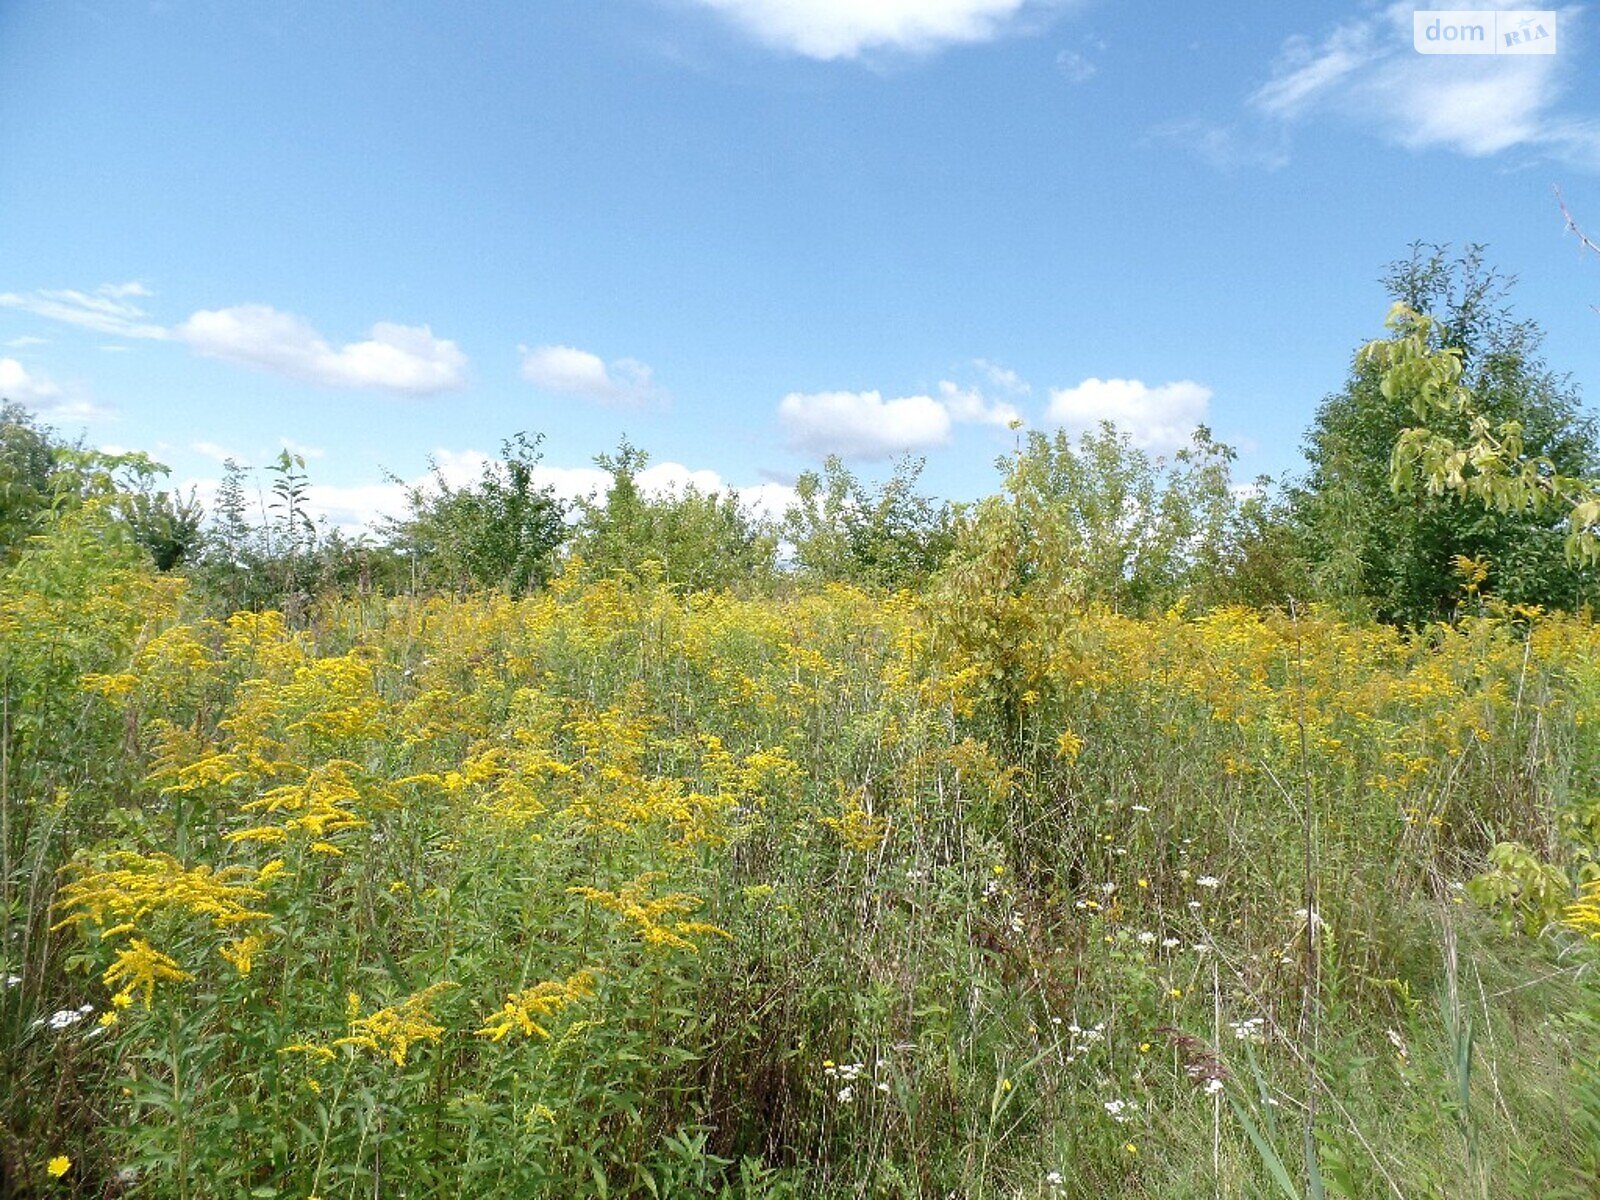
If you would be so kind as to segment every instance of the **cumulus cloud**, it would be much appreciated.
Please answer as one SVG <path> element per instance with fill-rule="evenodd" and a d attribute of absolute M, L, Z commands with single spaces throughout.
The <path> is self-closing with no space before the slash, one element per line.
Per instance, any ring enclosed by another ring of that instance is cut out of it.
<path fill-rule="evenodd" d="M 169 330 L 150 321 L 145 311 L 133 301 L 149 297 L 153 294 L 139 282 L 103 284 L 92 292 L 73 290 L 40 290 L 29 293 L 0 293 L 0 306 L 18 309 L 54 320 L 104 333 L 131 338 L 162 340 L 169 336 Z"/>
<path fill-rule="evenodd" d="M 1203 118 L 1192 117 L 1164 123 L 1150 130 L 1144 143 L 1166 143 L 1174 145 L 1220 171 L 1228 173 L 1248 167 L 1275 172 L 1290 162 L 1289 139 L 1286 128 L 1280 124 L 1259 122 L 1248 127 L 1236 124 L 1223 124 Z"/>
<path fill-rule="evenodd" d="M 61 423 L 84 423 L 106 419 L 112 414 L 83 395 L 71 395 L 43 373 L 29 371 L 17 358 L 0 358 L 0 399 L 21 403 L 45 421 Z"/>
<path fill-rule="evenodd" d="M 989 41 L 1012 29 L 1026 12 L 1043 10 L 1056 5 L 1028 0 L 692 0 L 720 14 L 767 45 L 820 60 L 852 59 L 870 51 L 930 52 L 950 45 Z"/>
<path fill-rule="evenodd" d="M 454 342 L 435 337 L 429 327 L 380 322 L 372 326 L 368 338 L 335 348 L 305 318 L 264 305 L 248 304 L 196 312 L 174 328 L 157 323 L 135 302 L 153 295 L 142 283 L 104 284 L 90 292 L 69 289 L 0 294 L 0 305 L 122 338 L 181 342 L 198 355 L 224 360 L 324 386 L 376 389 L 411 395 L 429 395 L 463 386 L 468 360 Z M 39 343 L 42 339 L 24 337 L 12 340 L 15 346 Z M 125 348 L 112 343 L 99 348 L 112 352 Z"/>
<path fill-rule="evenodd" d="M 436 338 L 429 327 L 380 322 L 374 325 L 367 340 L 349 343 L 336 349 L 302 317 L 256 303 L 196 312 L 175 330 L 176 336 L 198 354 L 289 376 L 309 383 L 341 388 L 369 388 L 413 395 L 429 395 L 463 386 L 467 359 L 453 341 Z"/>
<path fill-rule="evenodd" d="M 61 396 L 61 389 L 44 375 L 29 372 L 20 361 L 14 358 L 0 358 L 0 398 L 11 400 L 36 408 L 57 401 Z"/>
<path fill-rule="evenodd" d="M 870 460 L 930 449 L 947 443 L 956 424 L 973 424 L 1004 428 L 1023 418 L 1010 400 L 993 398 L 981 388 L 941 379 L 932 395 L 922 393 L 885 400 L 880 390 L 791 393 L 780 402 L 778 414 L 792 448 L 805 453 Z M 980 359 L 972 362 L 994 388 L 1020 397 L 1032 389 L 1015 371 Z"/>
<path fill-rule="evenodd" d="M 1107 420 L 1116 425 L 1137 447 L 1159 453 L 1167 453 L 1185 446 L 1196 427 L 1205 422 L 1212 390 L 1189 379 L 1152 387 L 1136 379 L 1109 379 L 1089 378 L 1074 387 L 1051 389 L 1047 416 L 1052 422 L 1075 432 L 1090 429 Z"/>
<path fill-rule="evenodd" d="M 522 377 L 545 391 L 568 395 L 576 395 L 606 405 L 625 406 L 645 403 L 655 397 L 651 368 L 632 358 L 620 358 L 608 364 L 596 354 L 575 347 L 560 345 L 543 345 L 535 347 L 520 346 Z"/>
<path fill-rule="evenodd" d="M 779 416 L 793 448 L 814 454 L 838 454 L 848 458 L 881 459 L 903 452 L 927 449 L 948 442 L 953 419 L 944 405 L 926 394 L 885 400 L 877 390 L 862 392 L 789 393 L 779 404 Z"/>
<path fill-rule="evenodd" d="M 939 400 L 954 422 L 985 424 L 1005 428 L 1022 416 L 1015 406 L 1006 401 L 990 400 L 978 388 L 963 388 L 950 381 L 941 381 L 938 386 Z"/>

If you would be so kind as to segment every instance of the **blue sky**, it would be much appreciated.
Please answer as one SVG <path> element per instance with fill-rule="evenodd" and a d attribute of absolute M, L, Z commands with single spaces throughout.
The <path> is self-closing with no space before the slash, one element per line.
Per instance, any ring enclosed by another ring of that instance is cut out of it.
<path fill-rule="evenodd" d="M 431 456 L 463 473 L 516 430 L 543 431 L 552 479 L 569 492 L 592 483 L 589 460 L 626 433 L 660 464 L 655 480 L 737 485 L 753 500 L 780 505 L 793 475 L 834 450 L 871 476 L 901 449 L 927 455 L 929 488 L 960 499 L 992 490 L 1012 415 L 1039 429 L 1116 418 L 1142 446 L 1167 451 L 1200 419 L 1241 450 L 1241 474 L 1292 472 L 1317 401 L 1339 386 L 1354 346 L 1382 330 L 1381 270 L 1414 240 L 1488 243 L 1490 261 L 1520 276 L 1517 307 L 1546 327 L 1548 360 L 1594 392 L 1600 376 L 1600 263 L 1564 234 L 1551 187 L 1600 229 L 1600 13 L 1561 8 L 1554 56 L 1419 56 L 1411 46 L 1413 5 L 1238 3 L 1219 7 L 1025 0 L 546 0 L 531 4 L 315 3 L 305 0 L 9 0 L 0 4 L 0 390 L 94 444 L 147 449 L 204 490 L 225 453 L 259 465 L 286 443 L 303 450 L 330 518 L 348 524 L 395 500 L 384 473 L 418 479 Z"/>

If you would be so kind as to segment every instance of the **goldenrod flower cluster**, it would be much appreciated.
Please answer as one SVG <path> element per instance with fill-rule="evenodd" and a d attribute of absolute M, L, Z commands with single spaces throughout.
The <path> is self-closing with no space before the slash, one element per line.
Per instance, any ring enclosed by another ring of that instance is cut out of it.
<path fill-rule="evenodd" d="M 531 988 L 511 993 L 503 1007 L 477 1031 L 478 1035 L 498 1043 L 513 1032 L 519 1032 L 526 1037 L 549 1038 L 549 1033 L 539 1021 L 559 1014 L 569 1007 L 593 996 L 595 982 L 593 972 L 581 971 L 562 981 L 544 981 Z"/>
<path fill-rule="evenodd" d="M 365 1016 L 360 1016 L 361 1002 L 359 996 L 352 992 L 348 998 L 348 1022 L 351 1033 L 334 1041 L 334 1045 L 354 1046 L 387 1056 L 399 1067 L 405 1066 L 411 1046 L 420 1042 L 438 1042 L 445 1028 L 435 1021 L 430 1010 L 431 1003 L 441 994 L 459 986 L 452 981 L 440 981 L 412 994 L 397 1005 L 383 1007 Z"/>

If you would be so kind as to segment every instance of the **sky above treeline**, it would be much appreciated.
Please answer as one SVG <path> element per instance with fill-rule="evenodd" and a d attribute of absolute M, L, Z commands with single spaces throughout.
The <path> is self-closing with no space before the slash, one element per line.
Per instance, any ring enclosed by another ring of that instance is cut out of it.
<path fill-rule="evenodd" d="M 781 506 L 797 473 L 835 453 L 870 478 L 906 451 L 927 457 L 926 488 L 957 500 L 992 492 L 1013 423 L 1077 431 L 1109 418 L 1149 451 L 1170 454 L 1199 422 L 1239 449 L 1240 476 L 1295 473 L 1304 431 L 1361 342 L 1382 333 L 1384 268 L 1417 241 L 1486 244 L 1488 261 L 1517 276 L 1516 309 L 1544 326 L 1549 365 L 1600 389 L 1600 262 L 1563 229 L 1556 186 L 1579 222 L 1600 233 L 1600 10 L 1559 8 L 1554 55 L 1421 55 L 1413 47 L 1413 4 L 1115 4 L 1108 0 L 586 0 L 426 3 L 290 0 L 3 0 L 0 4 L 0 392 L 92 446 L 146 449 L 206 495 L 227 457 L 259 467 L 286 447 L 305 456 L 319 506 L 336 525 L 367 522 L 434 462 L 461 479 L 516 431 L 542 432 L 550 480 L 568 495 L 595 485 L 592 457 L 627 437 L 652 455 L 651 483 L 734 487 L 769 510 Z"/>

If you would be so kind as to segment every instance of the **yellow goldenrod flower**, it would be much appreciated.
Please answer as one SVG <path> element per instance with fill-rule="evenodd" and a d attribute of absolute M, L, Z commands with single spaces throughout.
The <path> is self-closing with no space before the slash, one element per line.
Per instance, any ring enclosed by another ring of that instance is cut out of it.
<path fill-rule="evenodd" d="M 591 997 L 594 992 L 594 978 L 590 971 L 580 971 L 563 982 L 548 981 L 510 995 L 504 1006 L 477 1031 L 477 1035 L 498 1043 L 514 1031 L 526 1036 L 546 1039 L 551 1035 L 536 1019 L 554 1016 L 573 1004 Z"/>
<path fill-rule="evenodd" d="M 408 997 L 398 1005 L 381 1008 L 365 1017 L 359 1017 L 360 998 L 354 993 L 350 994 L 351 1007 L 350 1034 L 335 1040 L 334 1045 L 348 1045 L 367 1049 L 390 1057 L 397 1066 L 405 1066 L 411 1045 L 420 1042 L 438 1042 L 445 1028 L 434 1022 L 429 1007 L 433 999 L 443 992 L 459 986 L 452 981 L 440 981 Z"/>
<path fill-rule="evenodd" d="M 215 871 L 204 865 L 186 869 L 173 855 L 118 852 L 110 856 L 110 866 L 94 870 L 74 863 L 80 877 L 63 887 L 56 906 L 68 913 L 54 928 L 91 924 L 100 927 L 104 938 L 138 931 L 149 916 L 175 911 L 208 918 L 215 929 L 268 919 L 270 915 L 251 906 L 264 895 L 256 888 L 238 881 L 255 873 L 247 868 L 232 867 Z"/>
<path fill-rule="evenodd" d="M 247 976 L 251 973 L 254 957 L 266 946 L 267 938 L 260 934 L 251 934 L 227 944 L 219 949 L 219 953 L 223 959 L 233 965 L 241 976 Z"/>
<path fill-rule="evenodd" d="M 679 920 L 678 915 L 696 911 L 703 903 L 701 898 L 685 893 L 674 893 L 652 898 L 647 895 L 651 885 L 663 876 L 663 872 L 651 871 L 640 875 L 614 892 L 582 886 L 568 888 L 569 893 L 580 896 L 597 906 L 615 913 L 636 927 L 638 935 L 646 945 L 687 950 L 698 954 L 699 947 L 692 938 L 708 935 L 731 938 L 727 931 L 711 923 Z"/>
<path fill-rule="evenodd" d="M 144 990 L 144 1006 L 149 1008 L 155 983 L 159 981 L 183 982 L 193 977 L 189 973 L 181 970 L 175 960 L 156 950 L 145 940 L 134 937 L 127 948 L 120 951 L 112 965 L 104 974 L 103 979 L 108 987 L 117 986 L 120 994 L 139 988 Z"/>

